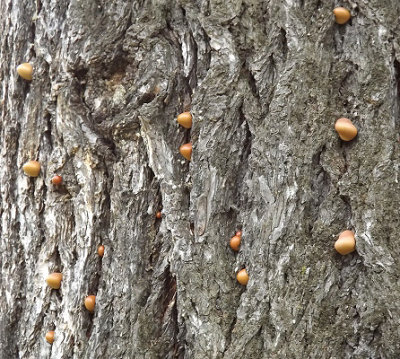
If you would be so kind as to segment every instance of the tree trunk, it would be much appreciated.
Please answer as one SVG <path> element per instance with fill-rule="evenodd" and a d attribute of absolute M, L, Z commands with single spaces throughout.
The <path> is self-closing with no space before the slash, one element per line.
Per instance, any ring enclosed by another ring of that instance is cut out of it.
<path fill-rule="evenodd" d="M 399 170 L 400 6 L 398 0 L 348 0 L 340 4 L 350 9 L 353 17 L 346 25 L 336 25 L 332 12 L 336 1 L 304 0 L 161 0 L 149 1 L 57 0 L 0 1 L 1 198 L 0 358 L 198 358 L 400 358 L 399 216 L 400 200 Z M 355 230 L 357 251 L 342 257 L 332 247 L 339 233 L 346 229 Z M 356 140 L 342 142 L 333 128 L 336 118 L 348 116 L 359 130 Z M 22 165 L 28 160 L 38 160 L 42 166 L 40 176 L 32 179 L 23 174 Z M 31 83 L 18 77 L 15 66 L 27 61 L 35 66 Z M 63 275 L 61 290 L 50 289 L 44 280 L 49 273 L 60 271 Z M 177 124 L 176 116 L 184 110 L 193 113 L 193 127 L 188 131 Z M 244 232 L 238 253 L 229 248 L 229 240 L 239 228 Z M 186 161 L 179 153 L 180 145 L 193 142 L 192 161 Z M 84 309 L 85 296 L 97 295 L 94 314 Z M 250 275 L 245 287 L 236 282 L 236 273 L 244 267 Z M 63 177 L 63 185 L 55 186 L 49 182 L 56 173 Z M 55 343 L 47 344 L 45 333 L 54 329 Z M 96 254 L 99 244 L 105 245 L 104 258 Z M 154 216 L 162 209 L 162 219 Z"/>

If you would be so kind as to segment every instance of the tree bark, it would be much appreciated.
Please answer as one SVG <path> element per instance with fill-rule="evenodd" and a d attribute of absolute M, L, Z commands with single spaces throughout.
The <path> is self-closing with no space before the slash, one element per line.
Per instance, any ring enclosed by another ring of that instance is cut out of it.
<path fill-rule="evenodd" d="M 400 357 L 399 217 L 400 199 L 399 173 L 400 5 L 397 0 L 343 1 L 353 14 L 349 24 L 336 25 L 332 12 L 337 2 L 314 0 L 190 0 L 124 1 L 47 0 L 25 1 L 4 0 L 0 1 L 1 127 L 0 358 L 395 358 Z M 339 233 L 346 229 L 355 230 L 357 251 L 342 257 L 332 247 Z M 342 142 L 333 128 L 336 118 L 348 116 L 359 130 L 357 138 L 350 142 Z M 32 179 L 23 174 L 22 165 L 29 160 L 41 161 L 41 176 Z M 17 76 L 16 66 L 27 61 L 34 65 L 34 78 L 30 83 Z M 47 274 L 58 271 L 63 273 L 61 289 L 52 291 L 45 283 Z M 176 116 L 185 110 L 193 113 L 193 127 L 189 131 L 177 125 Z M 238 254 L 229 249 L 229 240 L 239 228 L 244 232 Z M 179 153 L 180 145 L 193 142 L 192 160 L 188 162 Z M 246 287 L 236 282 L 236 273 L 245 267 L 250 278 Z M 93 315 L 84 308 L 85 296 L 96 295 L 96 306 Z M 64 177 L 61 187 L 49 183 L 56 173 Z M 54 344 L 45 342 L 45 333 L 55 330 Z M 100 243 L 106 247 L 103 259 L 96 252 Z"/>

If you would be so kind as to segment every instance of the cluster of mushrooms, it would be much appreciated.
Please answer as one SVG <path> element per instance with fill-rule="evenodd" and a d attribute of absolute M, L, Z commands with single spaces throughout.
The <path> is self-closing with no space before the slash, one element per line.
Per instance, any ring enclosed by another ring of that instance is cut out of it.
<path fill-rule="evenodd" d="M 30 177 L 38 177 L 40 173 L 41 167 L 40 162 L 34 160 L 30 160 L 24 164 L 22 168 L 25 174 Z M 63 277 L 62 273 L 57 272 L 53 272 L 47 276 L 46 281 L 47 285 L 51 288 L 56 290 L 60 289 Z M 22 78 L 30 82 L 33 78 L 33 66 L 29 63 L 23 63 L 17 67 L 17 72 L 21 78 Z M 84 300 L 84 304 L 87 310 L 92 313 L 94 312 L 96 296 L 92 295 L 88 295 Z M 51 180 L 52 184 L 57 187 L 62 185 L 63 181 L 62 177 L 59 175 L 54 175 Z M 55 331 L 48 331 L 45 336 L 46 341 L 51 344 L 54 342 L 55 335 Z M 100 245 L 97 252 L 100 257 L 103 257 L 104 253 L 104 245 Z"/>
<path fill-rule="evenodd" d="M 338 253 L 345 255 L 355 251 L 356 244 L 354 231 L 348 230 L 343 230 L 338 237 L 334 245 L 334 247 Z M 357 136 L 357 128 L 353 125 L 352 121 L 347 118 L 339 118 L 335 123 L 335 128 L 340 138 L 344 141 L 350 141 Z M 350 20 L 351 16 L 350 11 L 347 9 L 342 7 L 338 7 L 333 10 L 335 17 L 335 21 L 339 24 L 345 24 Z M 230 246 L 236 253 L 239 249 L 242 237 L 242 231 L 238 231 L 230 240 Z M 244 268 L 237 272 L 236 278 L 238 282 L 243 285 L 247 285 L 249 278 L 248 271 Z"/>
<path fill-rule="evenodd" d="M 345 230 L 339 236 L 334 246 L 337 252 L 343 255 L 349 254 L 355 250 L 355 239 L 354 232 L 350 230 Z M 357 133 L 357 129 L 349 119 L 345 118 L 339 118 L 335 124 L 335 128 L 340 138 L 344 141 L 350 141 L 356 137 Z M 41 167 L 39 162 L 35 160 L 27 161 L 23 166 L 23 170 L 27 176 L 34 177 L 39 177 Z M 349 10 L 342 7 L 334 8 L 335 21 L 339 24 L 345 24 L 350 20 L 351 15 Z M 46 277 L 46 282 L 49 287 L 57 291 L 60 288 L 63 277 L 62 273 L 54 272 Z M 29 63 L 23 63 L 17 67 L 17 72 L 21 78 L 30 81 L 33 79 L 33 66 Z M 190 129 L 192 126 L 192 116 L 190 112 L 183 112 L 177 117 L 177 121 L 183 128 Z M 230 240 L 230 246 L 234 252 L 239 251 L 242 237 L 242 232 L 240 229 Z M 184 143 L 179 149 L 182 156 L 190 162 L 192 153 L 192 143 Z M 84 304 L 86 308 L 90 313 L 94 313 L 96 299 L 95 295 L 88 295 L 84 300 Z M 236 275 L 237 281 L 244 286 L 248 284 L 249 276 L 247 271 L 244 267 Z M 63 180 L 60 175 L 55 175 L 50 182 L 55 186 L 60 186 Z M 53 343 L 55 331 L 48 331 L 45 337 L 49 343 Z M 105 248 L 102 244 L 98 248 L 98 256 L 103 257 Z M 155 214 L 157 219 L 161 219 L 161 210 Z"/>
<path fill-rule="evenodd" d="M 334 247 L 339 254 L 345 255 L 355 251 L 356 244 L 354 231 L 348 230 L 344 230 L 339 236 L 334 245 Z M 350 141 L 357 136 L 357 128 L 353 124 L 351 120 L 347 118 L 339 118 L 335 124 L 335 128 L 340 138 L 344 141 Z M 338 7 L 333 10 L 337 24 L 346 24 L 350 20 L 351 16 L 350 11 L 347 9 L 342 7 Z"/>

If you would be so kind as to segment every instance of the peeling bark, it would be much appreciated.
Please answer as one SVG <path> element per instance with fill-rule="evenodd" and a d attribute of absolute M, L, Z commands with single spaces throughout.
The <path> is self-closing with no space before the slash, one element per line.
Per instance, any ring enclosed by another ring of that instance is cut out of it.
<path fill-rule="evenodd" d="M 252 0 L 62 1 L 46 0 L 33 2 L 6 0 L 0 1 L 0 114 L 1 118 L 0 195 L 1 204 L 0 245 L 0 358 L 400 358 L 398 259 L 400 189 L 398 181 L 399 163 L 400 5 L 396 0 L 345 1 L 353 16 L 347 25 L 336 25 L 332 13 L 334 1 L 304 0 Z M 345 228 L 356 232 L 357 252 L 342 257 L 332 249 L 336 237 Z M 360 131 L 356 139 L 348 143 L 341 142 L 333 128 L 338 117 L 349 117 Z M 32 158 L 41 162 L 42 170 L 38 179 L 24 176 L 21 165 Z M 17 76 L 15 68 L 24 61 L 34 65 L 34 80 L 28 83 Z M 63 272 L 61 290 L 50 290 L 44 282 L 48 272 Z M 193 114 L 193 128 L 189 131 L 176 124 L 176 116 L 185 110 Z M 244 234 L 238 254 L 229 249 L 229 239 L 240 228 Z M 235 272 L 245 267 L 251 279 L 245 288 L 236 283 Z M 180 145 L 193 142 L 192 162 L 179 156 Z M 85 296 L 96 295 L 96 309 L 92 315 L 83 306 Z M 56 187 L 49 182 L 55 173 L 63 176 L 63 185 Z M 45 342 L 45 333 L 55 329 L 55 342 L 51 345 Z M 96 254 L 99 244 L 106 246 L 103 259 Z M 161 209 L 162 219 L 154 216 Z"/>

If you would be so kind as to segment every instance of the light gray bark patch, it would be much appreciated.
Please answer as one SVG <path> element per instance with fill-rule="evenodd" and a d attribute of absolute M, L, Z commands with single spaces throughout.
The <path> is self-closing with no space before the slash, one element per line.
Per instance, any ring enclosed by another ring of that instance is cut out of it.
<path fill-rule="evenodd" d="M 195 226 L 196 226 L 196 235 L 201 237 L 204 233 L 206 229 L 207 223 L 207 195 L 201 195 L 197 201 L 196 219 L 197 219 Z"/>

